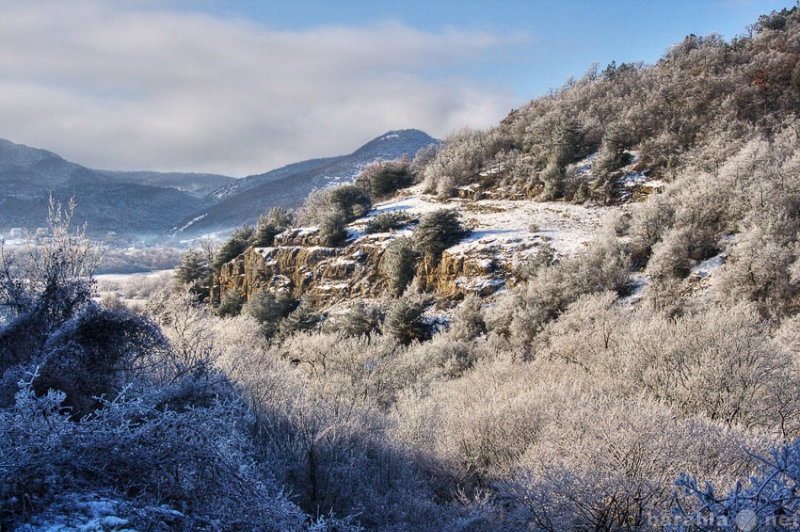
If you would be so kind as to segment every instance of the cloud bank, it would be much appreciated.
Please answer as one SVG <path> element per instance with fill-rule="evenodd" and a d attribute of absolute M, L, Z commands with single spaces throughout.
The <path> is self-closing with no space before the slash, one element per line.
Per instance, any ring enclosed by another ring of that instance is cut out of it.
<path fill-rule="evenodd" d="M 202 13 L 142 7 L 142 3 L 61 1 L 45 2 L 0 2 L 0 137 L 55 151 L 74 161 L 97 168 L 199 171 L 243 175 L 262 172 L 301 159 L 345 153 L 389 129 L 419 128 L 439 137 L 463 126 L 486 127 L 497 122 L 513 105 L 512 91 L 489 86 L 465 73 L 514 44 L 514 39 L 453 29 L 431 34 L 392 21 L 365 27 L 324 27 L 298 31 L 280 31 L 239 19 L 218 18 Z"/>

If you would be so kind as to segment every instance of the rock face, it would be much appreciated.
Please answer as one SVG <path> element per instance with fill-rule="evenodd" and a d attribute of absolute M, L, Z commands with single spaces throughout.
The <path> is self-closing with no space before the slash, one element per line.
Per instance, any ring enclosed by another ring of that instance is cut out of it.
<path fill-rule="evenodd" d="M 217 304 L 226 292 L 236 290 L 246 299 L 254 292 L 260 289 L 275 291 L 288 290 L 296 299 L 305 293 L 310 294 L 318 305 L 324 306 L 352 298 L 379 298 L 387 292 L 387 280 L 381 270 L 381 264 L 386 246 L 394 237 L 388 234 L 366 235 L 341 248 L 316 246 L 315 233 L 307 229 L 296 229 L 277 236 L 273 247 L 249 248 L 241 255 L 223 266 L 212 292 L 212 304 Z M 508 272 L 496 267 L 493 261 L 485 258 L 450 254 L 446 250 L 437 262 L 426 256 L 418 262 L 416 278 L 420 288 L 444 297 L 467 293 L 490 294 L 505 284 Z"/>

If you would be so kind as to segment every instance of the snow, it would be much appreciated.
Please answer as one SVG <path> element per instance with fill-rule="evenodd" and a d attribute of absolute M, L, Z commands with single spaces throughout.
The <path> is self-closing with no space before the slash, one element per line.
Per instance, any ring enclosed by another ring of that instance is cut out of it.
<path fill-rule="evenodd" d="M 99 285 L 119 285 L 124 284 L 133 280 L 151 278 L 158 278 L 171 277 L 175 274 L 175 269 L 170 269 L 166 270 L 159 270 L 146 273 L 120 274 L 100 274 L 93 276 Z"/>
<path fill-rule="evenodd" d="M 472 254 L 489 248 L 520 251 L 529 250 L 533 253 L 546 240 L 559 254 L 572 255 L 584 248 L 594 239 L 611 207 L 591 207 L 555 202 L 540 202 L 520 200 L 500 200 L 496 199 L 439 201 L 431 196 L 419 193 L 410 196 L 402 197 L 375 205 L 370 217 L 383 212 L 402 211 L 413 216 L 420 216 L 444 208 L 456 209 L 462 216 L 462 220 L 473 232 L 461 242 L 447 251 L 452 254 Z M 412 229 L 398 231 L 395 235 L 410 234 Z"/>
<path fill-rule="evenodd" d="M 713 271 L 721 267 L 724 263 L 724 254 L 719 254 L 698 264 L 691 268 L 690 276 L 700 279 L 704 279 L 713 273 Z"/>
<path fill-rule="evenodd" d="M 20 528 L 22 530 L 41 532 L 98 532 L 103 531 L 134 532 L 132 528 L 126 528 L 130 521 L 117 515 L 127 507 L 123 502 L 102 497 L 94 494 L 84 495 L 70 494 L 50 507 L 33 521 Z"/>
<path fill-rule="evenodd" d="M 197 222 L 200 221 L 205 218 L 209 214 L 205 213 L 194 218 L 187 223 L 183 226 L 179 228 L 173 228 L 173 231 L 182 232 L 183 232 Z"/>

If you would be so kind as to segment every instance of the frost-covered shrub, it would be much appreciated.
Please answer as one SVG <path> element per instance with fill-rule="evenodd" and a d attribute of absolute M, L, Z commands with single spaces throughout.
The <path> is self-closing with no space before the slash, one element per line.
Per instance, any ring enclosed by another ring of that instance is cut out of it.
<path fill-rule="evenodd" d="M 209 296 L 209 287 L 211 284 L 211 268 L 206 256 L 199 250 L 193 249 L 186 252 L 182 257 L 181 264 L 176 270 L 175 275 L 175 279 L 179 285 L 188 286 L 189 291 L 195 296 L 198 301 L 202 301 Z"/>
<path fill-rule="evenodd" d="M 798 309 L 798 294 L 800 294 L 800 278 L 792 277 L 792 267 L 797 264 L 800 250 L 795 242 L 785 240 L 766 233 L 760 227 L 756 227 L 738 236 L 728 251 L 726 265 L 721 274 L 721 288 L 727 300 L 732 302 L 744 300 L 756 303 L 763 315 L 778 318 L 795 313 Z"/>
<path fill-rule="evenodd" d="M 209 366 L 213 364 L 218 354 L 215 348 L 215 337 L 212 325 L 213 321 L 212 311 L 208 306 L 198 305 L 189 292 L 169 292 L 165 291 L 151 298 L 146 308 L 149 314 L 159 326 L 169 342 L 170 348 L 169 356 L 174 366 L 172 371 L 178 373 L 204 366 Z M 160 374 L 159 381 L 174 378 L 170 372 Z"/>
<path fill-rule="evenodd" d="M 722 496 L 707 479 L 703 484 L 696 474 L 683 473 L 676 479 L 676 486 L 680 489 L 671 517 L 671 530 L 679 531 L 690 530 L 718 530 L 725 531 L 754 530 L 787 530 L 797 527 L 800 513 L 800 495 L 797 488 L 800 483 L 800 440 L 794 440 L 763 455 L 757 452 L 750 456 L 760 464 L 760 472 L 746 478 L 742 477 Z M 722 486 L 731 486 L 730 482 Z"/>
<path fill-rule="evenodd" d="M 689 244 L 690 238 L 685 229 L 674 229 L 666 234 L 661 241 L 653 246 L 652 255 L 648 263 L 646 271 L 652 281 L 656 282 L 670 278 L 685 278 L 691 271 L 691 260 L 689 254 Z"/>
<path fill-rule="evenodd" d="M 400 211 L 387 211 L 379 214 L 368 221 L 365 227 L 365 232 L 368 234 L 386 232 L 402 228 L 413 222 L 413 219 L 408 215 Z"/>
<path fill-rule="evenodd" d="M 117 499 L 130 500 L 143 507 L 167 506 L 178 510 L 172 516 L 181 528 L 202 528 L 213 526 L 225 530 L 252 528 L 275 530 L 302 530 L 305 518 L 302 512 L 283 495 L 270 473 L 255 463 L 255 450 L 248 435 L 251 421 L 244 407 L 220 375 L 185 377 L 168 386 L 152 388 L 132 398 L 124 394 L 106 403 L 91 416 L 72 422 L 64 409 L 64 394 L 50 391 L 46 396 L 35 396 L 29 384 L 22 385 L 13 408 L 0 412 L 0 445 L 4 451 L 4 482 L 0 485 L 4 502 L 1 518 L 5 529 L 24 523 L 39 509 L 70 492 L 100 493 Z"/>
<path fill-rule="evenodd" d="M 72 228 L 73 204 L 63 211 L 60 205 L 51 200 L 49 216 L 49 237 L 34 237 L 21 251 L 11 252 L 0 241 L 0 374 L 16 364 L 29 364 L 37 356 L 50 335 L 86 307 L 91 305 L 94 288 L 94 275 L 100 260 L 100 249 L 85 237 L 84 231 Z"/>
<path fill-rule="evenodd" d="M 212 266 L 213 270 L 218 274 L 223 265 L 241 255 L 250 244 L 255 233 L 253 228 L 245 224 L 239 228 L 233 231 L 231 235 L 219 248 L 214 255 Z"/>
<path fill-rule="evenodd" d="M 409 160 L 404 158 L 396 161 L 378 161 L 366 166 L 356 179 L 355 186 L 362 189 L 374 200 L 380 200 L 391 196 L 399 190 L 411 186 L 415 181 L 415 176 Z"/>
<path fill-rule="evenodd" d="M 452 195 L 456 186 L 464 185 L 476 179 L 481 166 L 485 159 L 483 147 L 483 133 L 466 128 L 456 132 L 449 136 L 438 150 L 432 160 L 426 164 L 423 174 L 426 192 L 435 193 L 440 197 L 446 198 Z"/>
<path fill-rule="evenodd" d="M 283 208 L 274 207 L 265 215 L 260 216 L 257 222 L 251 244 L 256 247 L 269 247 L 273 246 L 275 236 L 287 229 L 292 225 L 293 219 L 292 213 Z"/>
<path fill-rule="evenodd" d="M 606 292 L 583 295 L 567 307 L 557 320 L 547 325 L 543 331 L 544 354 L 575 365 L 588 373 L 596 372 L 604 357 L 608 357 L 614 348 L 620 335 L 625 333 L 625 314 L 616 304 L 619 298 L 615 292 Z"/>
<path fill-rule="evenodd" d="M 367 214 L 371 207 L 371 201 L 368 195 L 362 190 L 352 185 L 340 185 L 333 187 L 313 191 L 306 199 L 299 216 L 301 223 L 319 226 L 320 244 L 327 246 L 337 246 L 343 243 L 347 235 L 345 225 L 355 219 Z"/>
<path fill-rule="evenodd" d="M 317 312 L 315 303 L 312 296 L 308 293 L 304 293 L 298 304 L 278 325 L 278 337 L 283 340 L 295 333 L 309 331 L 317 327 L 322 318 Z"/>
<path fill-rule="evenodd" d="M 416 250 L 420 254 L 429 256 L 437 262 L 444 250 L 460 242 L 469 232 L 462 224 L 458 211 L 451 209 L 441 209 L 436 211 L 425 214 L 415 228 L 412 236 Z"/>
<path fill-rule="evenodd" d="M 523 356 L 530 356 L 537 336 L 546 324 L 555 318 L 582 295 L 608 291 L 613 291 L 620 295 L 626 294 L 630 288 L 629 260 L 616 238 L 598 238 L 587 251 L 575 257 L 535 268 L 526 282 L 500 298 L 496 305 L 487 311 L 486 322 L 489 330 L 509 338 L 512 344 L 522 351 Z"/>
<path fill-rule="evenodd" d="M 281 291 L 274 293 L 263 290 L 255 290 L 250 296 L 246 302 L 242 305 L 242 314 L 252 317 L 259 323 L 261 331 L 266 338 L 271 338 L 277 333 L 280 322 L 290 314 L 296 307 L 297 303 L 288 291 Z"/>
<path fill-rule="evenodd" d="M 415 276 L 418 257 L 414 240 L 408 237 L 399 237 L 394 240 L 386 247 L 380 267 L 381 271 L 385 274 L 388 280 L 388 287 L 391 294 L 396 297 L 401 296 Z"/>
<path fill-rule="evenodd" d="M 71 410 L 71 416 L 79 418 L 92 412 L 104 398 L 114 397 L 132 382 L 141 382 L 157 372 L 158 367 L 166 364 L 169 347 L 159 328 L 149 318 L 124 310 L 113 311 L 89 307 L 50 335 L 40 355 L 33 360 L 39 369 L 39 376 L 34 383 L 34 391 L 45 395 L 49 389 L 62 391 L 65 395 L 63 405 Z"/>
<path fill-rule="evenodd" d="M 228 317 L 233 317 L 239 315 L 245 302 L 245 298 L 238 289 L 234 289 L 230 290 L 226 290 L 221 297 L 219 305 L 215 309 L 215 311 L 218 316 L 223 318 Z"/>
<path fill-rule="evenodd" d="M 625 401 L 591 394 L 555 392 L 557 397 L 565 399 L 571 408 L 561 411 L 557 418 L 547 419 L 537 437 L 518 460 L 514 472 L 498 482 L 500 492 L 511 508 L 511 521 L 519 524 L 534 523 L 537 530 L 595 530 L 658 529 L 662 518 L 669 516 L 674 490 L 673 480 L 687 464 L 696 464 L 708 477 L 728 482 L 751 469 L 755 463 L 740 447 L 747 445 L 764 445 L 764 441 L 743 432 L 738 433 L 701 419 L 676 421 L 669 409 L 648 400 Z"/>
<path fill-rule="evenodd" d="M 386 313 L 383 332 L 406 346 L 415 340 L 423 341 L 430 338 L 432 332 L 430 324 L 424 315 L 426 307 L 425 303 L 414 295 L 409 295 L 393 301 Z"/>
<path fill-rule="evenodd" d="M 763 321 L 754 307 L 743 303 L 731 308 L 715 308 L 674 319 L 663 315 L 639 314 L 624 335 L 620 336 L 617 353 L 620 364 L 616 371 L 628 376 L 624 384 L 634 394 L 643 390 L 649 395 L 663 401 L 681 415 L 701 414 L 721 423 L 781 432 L 790 435 L 796 435 L 798 411 L 796 401 L 786 401 L 787 390 L 800 384 L 795 363 L 790 354 L 782 350 L 770 337 L 768 323 Z"/>
<path fill-rule="evenodd" d="M 484 335 L 487 331 L 481 299 L 473 294 L 470 294 L 459 304 L 453 312 L 451 325 L 447 332 L 447 336 L 455 340 L 470 341 L 480 336 Z"/>
<path fill-rule="evenodd" d="M 632 262 L 635 266 L 644 267 L 647 263 L 652 252 L 652 248 L 673 225 L 675 216 L 674 207 L 661 195 L 651 197 L 645 202 L 634 206 L 629 224 L 627 233 L 630 238 Z"/>
<path fill-rule="evenodd" d="M 378 304 L 361 301 L 355 301 L 347 306 L 343 312 L 335 314 L 329 315 L 324 324 L 324 330 L 327 332 L 339 332 L 347 336 L 365 336 L 370 337 L 379 331 L 384 319 L 383 311 Z"/>

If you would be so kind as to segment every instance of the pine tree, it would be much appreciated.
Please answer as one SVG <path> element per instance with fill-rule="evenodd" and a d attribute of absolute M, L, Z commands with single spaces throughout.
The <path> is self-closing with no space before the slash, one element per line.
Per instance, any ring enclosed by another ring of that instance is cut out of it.
<path fill-rule="evenodd" d="M 297 332 L 308 331 L 313 329 L 320 321 L 320 316 L 316 313 L 315 304 L 312 296 L 305 292 L 300 299 L 300 304 L 285 319 L 280 322 L 278 335 L 282 340 Z"/>

